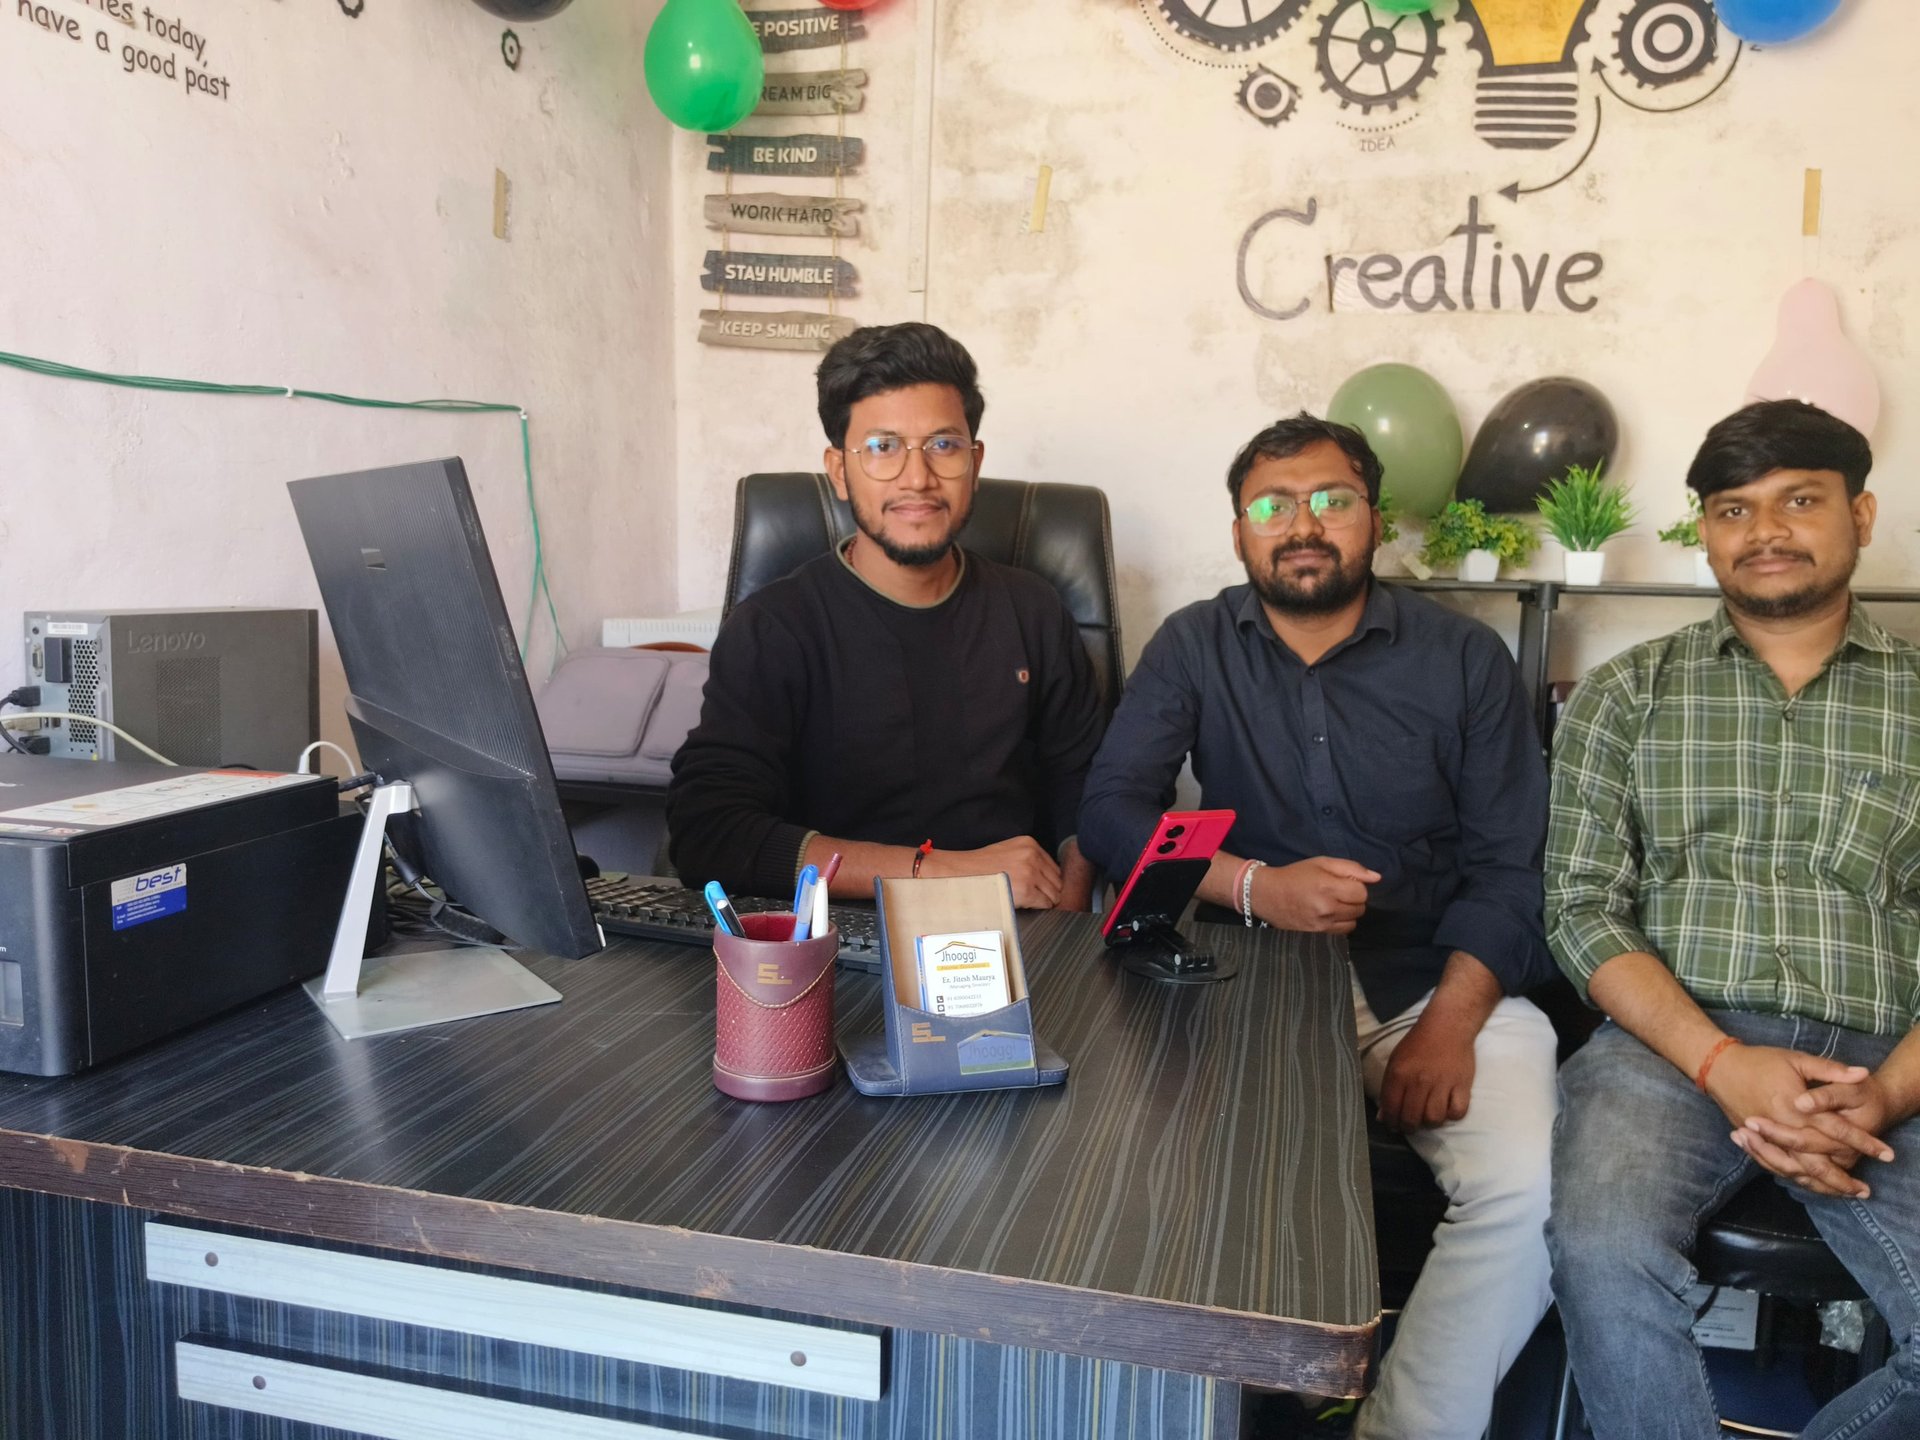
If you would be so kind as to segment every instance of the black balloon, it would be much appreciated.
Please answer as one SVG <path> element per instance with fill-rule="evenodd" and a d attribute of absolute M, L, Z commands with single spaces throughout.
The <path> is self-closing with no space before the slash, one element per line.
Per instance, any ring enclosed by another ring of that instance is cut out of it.
<path fill-rule="evenodd" d="M 513 21 L 529 21 L 547 18 L 566 8 L 572 0 L 476 0 L 477 4 L 494 15 Z"/>
<path fill-rule="evenodd" d="M 1530 382 L 1504 397 L 1486 418 L 1475 437 L 1457 487 L 1457 499 L 1479 499 L 1491 513 L 1532 512 L 1548 481 L 1562 476 L 1570 464 L 1588 466 L 1613 460 L 1620 435 L 1615 411 L 1605 396 L 1589 383 L 1568 377 L 1551 377 Z"/>

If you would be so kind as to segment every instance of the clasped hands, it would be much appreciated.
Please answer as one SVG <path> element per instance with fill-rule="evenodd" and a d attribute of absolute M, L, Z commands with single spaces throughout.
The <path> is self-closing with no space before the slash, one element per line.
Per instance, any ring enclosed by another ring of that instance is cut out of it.
<path fill-rule="evenodd" d="M 1735 1044 L 1717 1059 L 1708 1076 L 1707 1091 L 1734 1125 L 1732 1142 L 1769 1171 L 1810 1192 L 1846 1198 L 1869 1198 L 1872 1187 L 1851 1172 L 1862 1158 L 1891 1162 L 1895 1153 L 1879 1136 L 1894 1118 L 1894 1106 L 1881 1079 L 1867 1069 L 1784 1048 Z"/>

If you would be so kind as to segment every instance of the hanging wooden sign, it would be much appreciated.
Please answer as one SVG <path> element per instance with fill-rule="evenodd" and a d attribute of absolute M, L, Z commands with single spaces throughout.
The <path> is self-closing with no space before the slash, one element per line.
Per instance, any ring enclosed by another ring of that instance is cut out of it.
<path fill-rule="evenodd" d="M 803 49 L 821 48 L 864 37 L 864 20 L 858 13 L 834 10 L 816 6 L 808 9 L 773 11 L 746 11 L 747 16 L 760 40 L 763 52 L 770 54 Z"/>
<path fill-rule="evenodd" d="M 862 110 L 868 76 L 865 70 L 850 69 L 766 74 L 760 101 L 753 114 L 786 116 L 827 115 Z"/>
<path fill-rule="evenodd" d="M 708 143 L 715 148 L 708 155 L 708 169 L 714 172 L 798 176 L 828 176 L 858 169 L 864 161 L 864 142 L 858 138 L 808 134 L 785 136 L 752 136 L 732 134 L 709 134 Z"/>
<path fill-rule="evenodd" d="M 777 350 L 822 351 L 857 328 L 858 322 L 849 317 L 806 311 L 758 312 L 702 310 L 699 342 L 717 346 Z"/>
<path fill-rule="evenodd" d="M 854 237 L 860 233 L 858 215 L 864 208 L 864 202 L 858 199 L 757 193 L 753 194 L 708 195 L 703 203 L 708 227 L 758 234 Z"/>
<path fill-rule="evenodd" d="M 711 250 L 705 256 L 706 273 L 701 277 L 702 287 L 709 291 L 742 294 L 793 297 L 853 296 L 856 292 L 858 273 L 849 262 L 834 257 Z"/>

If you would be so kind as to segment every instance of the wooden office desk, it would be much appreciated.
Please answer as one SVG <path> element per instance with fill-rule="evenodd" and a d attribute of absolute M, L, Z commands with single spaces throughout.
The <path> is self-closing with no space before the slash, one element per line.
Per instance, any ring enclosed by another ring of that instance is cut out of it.
<path fill-rule="evenodd" d="M 567 997 L 561 1005 L 366 1041 L 342 1042 L 301 993 L 290 990 L 97 1072 L 55 1082 L 0 1076 L 0 1433 L 21 1436 L 308 1434 L 176 1398 L 176 1344 L 186 1336 L 305 1363 L 665 1426 L 630 1433 L 873 1436 L 1234 1436 L 1241 1383 L 1357 1394 L 1369 1383 L 1379 1310 L 1348 972 L 1333 941 L 1207 926 L 1244 959 L 1240 977 L 1225 986 L 1167 989 L 1119 973 L 1087 918 L 1043 915 L 1022 926 L 1038 1033 L 1073 1066 L 1065 1087 L 920 1099 L 866 1099 L 846 1085 L 794 1105 L 742 1105 L 711 1089 L 714 965 L 705 950 L 628 942 L 587 960 L 529 962 Z M 148 1281 L 141 1247 L 155 1217 L 163 1226 L 224 1230 L 387 1257 L 403 1277 L 448 1267 L 673 1301 L 695 1321 L 716 1310 L 778 1315 L 885 1337 L 877 1402 L 663 1369 L 561 1348 L 450 1340 L 443 1330 Z M 842 1036 L 878 1031 L 878 979 L 849 973 L 838 980 Z"/>

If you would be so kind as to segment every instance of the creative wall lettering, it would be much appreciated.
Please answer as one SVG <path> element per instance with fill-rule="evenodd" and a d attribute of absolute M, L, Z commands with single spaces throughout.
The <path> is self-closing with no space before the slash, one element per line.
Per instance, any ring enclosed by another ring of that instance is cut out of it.
<path fill-rule="evenodd" d="M 1237 281 L 1243 301 L 1258 314 L 1279 321 L 1295 320 L 1312 308 L 1321 294 L 1332 313 L 1421 314 L 1470 312 L 1587 314 L 1602 303 L 1596 288 L 1606 263 L 1599 253 L 1585 250 L 1562 254 L 1513 245 L 1499 235 L 1499 227 L 1483 218 L 1478 197 L 1468 197 L 1465 221 L 1449 233 L 1443 245 L 1419 252 L 1320 256 L 1323 274 L 1297 291 L 1263 295 L 1251 261 L 1257 242 L 1273 226 L 1275 235 L 1318 224 L 1318 204 L 1310 200 L 1304 209 L 1278 208 L 1257 219 L 1243 235 L 1239 251 Z M 1312 262 L 1303 254 L 1300 266 L 1304 279 Z"/>
<path fill-rule="evenodd" d="M 1602 146 L 1610 107 L 1674 117 L 1707 104 L 1736 73 L 1744 46 L 1721 28 L 1712 0 L 1462 0 L 1436 14 L 1371 0 L 1135 0 L 1156 34 L 1178 53 L 1201 65 L 1235 71 L 1238 108 L 1282 142 L 1303 115 L 1347 130 L 1359 156 L 1428 151 L 1448 175 L 1466 175 L 1468 218 L 1441 246 L 1426 250 L 1319 255 L 1319 284 L 1278 283 L 1263 256 L 1296 228 L 1316 224 L 1317 207 L 1280 206 L 1256 217 L 1242 234 L 1236 280 L 1244 304 L 1266 319 L 1290 321 L 1322 301 L 1335 314 L 1487 312 L 1587 314 L 1603 303 L 1604 258 L 1577 240 L 1516 252 L 1481 210 L 1482 203 L 1523 205 L 1574 180 Z M 1471 106 L 1451 109 L 1464 87 L 1429 87 L 1444 65 L 1475 67 Z M 1430 88 L 1458 119 L 1459 129 L 1407 128 L 1427 113 Z M 1300 50 L 1310 56 L 1318 94 L 1286 78 Z M 1378 204 L 1391 211 L 1395 197 L 1381 193 Z"/>
<path fill-rule="evenodd" d="M 11 0 L 15 17 L 54 39 L 96 54 L 128 76 L 161 81 L 191 96 L 226 102 L 230 97 L 231 79 L 208 65 L 209 38 L 181 18 L 129 0 Z M 100 20 L 118 23 L 119 30 L 98 24 Z M 75 8 L 91 12 L 83 21 Z"/>

